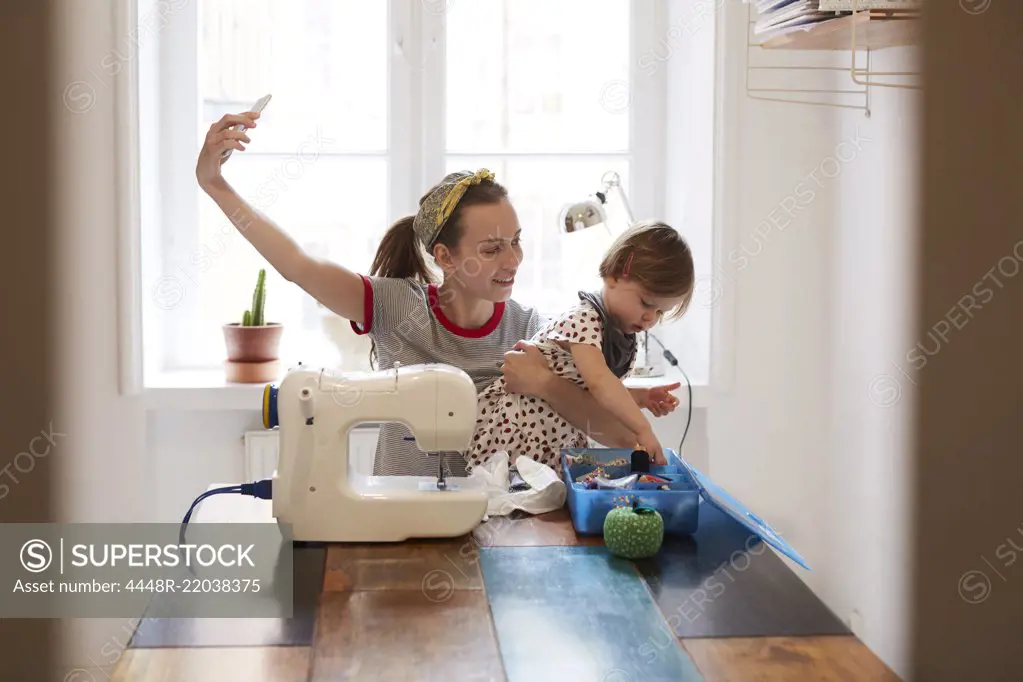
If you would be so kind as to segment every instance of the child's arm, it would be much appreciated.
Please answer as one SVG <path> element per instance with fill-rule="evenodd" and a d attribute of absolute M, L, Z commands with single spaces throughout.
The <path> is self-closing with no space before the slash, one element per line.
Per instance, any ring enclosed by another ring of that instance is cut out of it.
<path fill-rule="evenodd" d="M 638 444 L 660 462 L 663 457 L 663 449 L 653 433 L 652 426 L 643 414 L 632 393 L 610 370 L 607 366 L 601 349 L 591 344 L 579 343 L 571 343 L 571 350 L 573 359 L 588 389 L 600 404 L 610 411 L 627 427 L 633 430 L 637 435 Z"/>
<path fill-rule="evenodd" d="M 542 389 L 537 395 L 547 401 L 556 412 L 574 426 L 583 431 L 594 440 L 608 447 L 633 448 L 637 442 L 637 433 L 623 424 L 610 409 L 600 403 L 593 394 L 589 393 L 573 381 L 555 375 L 549 371 L 549 376 L 545 378 Z"/>
<path fill-rule="evenodd" d="M 502 371 L 509 392 L 538 397 L 549 403 L 554 410 L 576 428 L 584 432 L 591 438 L 607 447 L 632 448 L 636 443 L 636 434 L 624 425 L 608 410 L 597 402 L 594 396 L 572 380 L 555 375 L 540 352 L 532 342 L 519 341 L 513 350 L 505 353 Z"/>

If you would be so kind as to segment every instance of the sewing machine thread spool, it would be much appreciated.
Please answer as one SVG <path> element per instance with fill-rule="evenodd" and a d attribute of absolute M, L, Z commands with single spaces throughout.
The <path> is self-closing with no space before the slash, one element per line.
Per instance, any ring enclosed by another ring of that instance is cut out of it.
<path fill-rule="evenodd" d="M 302 414 L 305 419 L 307 425 L 313 424 L 313 405 L 312 392 L 307 386 L 300 390 L 300 398 L 299 396 Z"/>

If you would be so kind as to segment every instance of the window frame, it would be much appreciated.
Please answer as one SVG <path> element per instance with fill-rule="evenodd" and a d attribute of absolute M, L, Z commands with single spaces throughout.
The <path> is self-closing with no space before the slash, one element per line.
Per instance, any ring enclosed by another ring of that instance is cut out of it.
<path fill-rule="evenodd" d="M 132 166 L 143 173 L 137 197 L 142 228 L 131 256 L 140 262 L 123 286 L 138 293 L 126 304 L 139 311 L 138 324 L 124 324 L 121 338 L 144 338 L 124 366 L 122 388 L 148 386 L 151 377 L 190 370 L 183 360 L 189 343 L 188 326 L 180 318 L 195 319 L 195 285 L 181 267 L 200 246 L 198 232 L 174 230 L 169 226 L 198 222 L 200 198 L 194 179 L 197 131 L 200 140 L 210 122 L 202 120 L 199 2 L 176 5 L 172 21 L 165 22 L 153 40 L 139 44 L 142 68 L 158 68 L 159 83 L 150 83 L 134 74 L 135 107 L 128 113 L 129 128 L 139 130 L 139 159 Z M 447 160 L 445 136 L 445 23 L 443 14 L 429 12 L 422 0 L 388 0 L 388 10 L 388 224 L 416 205 L 423 190 L 444 175 Z M 664 215 L 666 207 L 667 125 L 667 69 L 659 69 L 651 75 L 640 69 L 640 54 L 668 33 L 668 9 L 665 3 L 630 0 L 630 106 L 620 115 L 629 117 L 629 151 L 622 155 L 630 164 L 629 200 L 636 218 Z M 186 290 L 174 316 L 163 315 L 153 304 L 155 287 L 164 279 L 177 278 Z M 118 19 L 122 25 L 139 26 L 139 18 L 160 4 L 155 0 L 130 0 L 128 11 Z M 178 118 L 179 125 L 165 125 L 171 112 L 195 112 L 194 129 Z M 139 103 L 149 112 L 157 111 L 157 119 L 139 119 Z M 558 153 L 561 158 L 593 156 L 592 152 Z M 505 153 L 501 157 L 541 157 L 545 155 Z M 600 188 L 600 175 L 591 179 L 594 191 Z M 126 341 L 130 351 L 138 342 Z M 144 362 L 141 372 L 132 368 Z"/>

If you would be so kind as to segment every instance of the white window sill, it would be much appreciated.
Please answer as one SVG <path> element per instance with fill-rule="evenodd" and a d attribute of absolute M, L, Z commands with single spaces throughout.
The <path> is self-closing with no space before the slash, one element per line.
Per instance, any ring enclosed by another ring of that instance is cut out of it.
<path fill-rule="evenodd" d="M 265 384 L 238 384 L 225 382 L 223 372 L 215 370 L 166 372 L 150 378 L 144 393 L 146 409 L 153 410 L 242 410 L 261 411 Z M 685 379 L 679 370 L 669 366 L 662 377 L 632 377 L 623 382 L 630 387 L 650 387 L 679 382 L 683 385 L 673 392 L 684 404 L 687 399 Z M 693 384 L 693 408 L 702 408 L 708 406 L 710 389 L 707 385 Z M 271 383 L 280 383 L 278 379 Z"/>
<path fill-rule="evenodd" d="M 244 410 L 261 411 L 265 384 L 239 384 L 226 382 L 223 371 L 205 370 L 168 372 L 147 378 L 147 385 L 144 392 L 146 410 Z"/>

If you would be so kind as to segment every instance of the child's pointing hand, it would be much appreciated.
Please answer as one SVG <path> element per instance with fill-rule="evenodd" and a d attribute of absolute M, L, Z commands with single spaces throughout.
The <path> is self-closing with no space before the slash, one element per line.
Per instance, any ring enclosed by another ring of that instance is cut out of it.
<path fill-rule="evenodd" d="M 659 417 L 673 412 L 679 403 L 679 399 L 669 392 L 682 386 L 679 382 L 673 384 L 653 387 L 648 390 L 639 407 L 648 409 L 655 416 Z"/>

